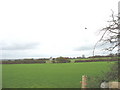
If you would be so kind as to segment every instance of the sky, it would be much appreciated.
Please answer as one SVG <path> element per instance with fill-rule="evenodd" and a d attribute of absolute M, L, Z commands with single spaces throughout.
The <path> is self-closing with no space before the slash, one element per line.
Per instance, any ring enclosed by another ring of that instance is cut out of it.
<path fill-rule="evenodd" d="M 92 56 L 93 48 L 95 44 L 100 38 L 101 34 L 99 34 L 99 30 L 100 30 L 105 27 L 109 23 L 106 21 L 110 20 L 110 16 L 112 13 L 111 8 L 117 15 L 118 11 L 118 1 L 120 0 L 1 0 L 0 3 L 0 13 L 1 11 L 0 18 L 0 59 L 8 59 L 29 58 L 42 58 L 57 57 L 61 56 L 68 57 L 79 57 L 83 55 L 88 56 Z M 95 55 L 103 55 L 107 53 L 102 51 L 99 45 L 98 44 L 95 51 Z"/>

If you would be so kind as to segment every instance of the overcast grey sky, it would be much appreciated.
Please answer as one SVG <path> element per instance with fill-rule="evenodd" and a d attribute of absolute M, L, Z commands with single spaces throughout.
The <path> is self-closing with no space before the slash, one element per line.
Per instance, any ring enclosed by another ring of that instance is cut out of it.
<path fill-rule="evenodd" d="M 98 33 L 98 31 L 107 25 L 107 22 L 110 18 L 111 12 L 111 8 L 117 15 L 118 11 L 118 1 L 120 0 L 1 0 L 0 3 L 0 32 L 1 30 L 0 37 L 0 52 L 1 58 L 7 59 L 8 58 L 35 58 L 50 57 L 67 56 L 71 57 L 82 56 L 83 54 L 86 56 L 91 56 L 92 54 L 93 47 L 97 40 L 99 40 L 100 36 Z M 96 55 L 100 54 L 104 54 L 99 47 L 98 48 L 95 53 Z M 87 29 L 84 28 L 86 27 Z"/>

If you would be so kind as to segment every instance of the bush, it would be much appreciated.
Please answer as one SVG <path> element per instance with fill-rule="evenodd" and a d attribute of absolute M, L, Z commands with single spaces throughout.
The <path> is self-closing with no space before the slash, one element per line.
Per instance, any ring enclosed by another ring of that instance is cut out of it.
<path fill-rule="evenodd" d="M 118 62 L 114 64 L 110 67 L 110 71 L 105 74 L 106 80 L 111 81 L 120 81 L 120 75 L 118 75 L 120 71 L 120 68 L 118 64 L 120 64 Z"/>
<path fill-rule="evenodd" d="M 119 70 L 120 72 L 120 67 L 118 67 L 118 63 L 116 63 L 111 66 L 109 71 L 107 72 L 101 72 L 103 73 L 102 76 L 92 77 L 88 77 L 88 81 L 87 84 L 88 82 L 88 87 L 91 88 L 100 88 L 100 84 L 101 84 L 103 80 L 107 82 L 112 81 L 119 81 L 120 83 L 120 75 L 118 75 Z"/>
<path fill-rule="evenodd" d="M 87 82 L 87 87 L 90 88 L 100 88 L 100 86 L 103 81 L 108 82 L 106 79 L 105 74 L 105 72 L 101 72 L 104 73 L 102 75 L 94 76 L 90 76 L 86 79 L 88 79 Z"/>
<path fill-rule="evenodd" d="M 64 57 L 58 57 L 57 59 L 56 57 L 56 62 L 59 63 L 69 63 L 71 61 Z"/>

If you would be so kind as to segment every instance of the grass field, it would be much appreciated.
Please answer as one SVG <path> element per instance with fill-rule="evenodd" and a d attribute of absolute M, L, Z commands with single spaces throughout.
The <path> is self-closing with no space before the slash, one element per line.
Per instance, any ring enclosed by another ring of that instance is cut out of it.
<path fill-rule="evenodd" d="M 87 75 L 89 77 L 100 76 L 102 75 L 102 71 L 108 71 L 111 64 L 113 64 L 113 61 L 112 63 L 104 62 L 87 62 L 85 63 L 72 63 L 54 64 L 7 64 L 9 65 L 5 64 L 2 67 L 3 72 L 2 74 L 3 88 L 80 88 L 80 83 L 82 74 L 83 75 Z"/>

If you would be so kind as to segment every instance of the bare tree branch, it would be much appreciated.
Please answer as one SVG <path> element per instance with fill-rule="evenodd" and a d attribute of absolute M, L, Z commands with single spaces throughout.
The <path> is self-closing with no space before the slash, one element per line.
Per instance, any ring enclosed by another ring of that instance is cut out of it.
<path fill-rule="evenodd" d="M 109 24 L 110 25 L 100 30 L 102 32 L 103 32 L 102 36 L 101 37 L 94 46 L 93 51 L 93 57 L 95 52 L 96 47 L 99 42 L 103 42 L 103 44 L 107 44 L 108 43 L 112 45 L 113 46 L 111 46 L 107 48 L 104 49 L 108 51 L 113 51 L 116 47 L 120 46 L 120 43 L 118 43 L 118 39 L 120 39 L 120 29 L 119 22 L 118 22 L 120 19 L 120 17 L 114 15 L 114 13 L 112 9 L 111 12 L 112 10 L 112 15 L 111 16 L 112 20 L 107 22 L 111 23 Z"/>

